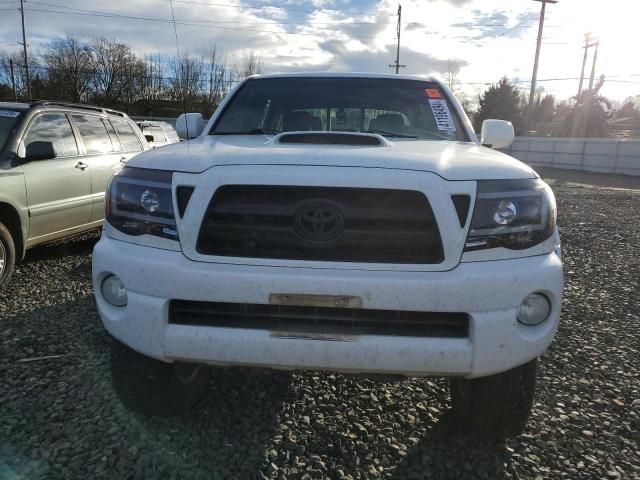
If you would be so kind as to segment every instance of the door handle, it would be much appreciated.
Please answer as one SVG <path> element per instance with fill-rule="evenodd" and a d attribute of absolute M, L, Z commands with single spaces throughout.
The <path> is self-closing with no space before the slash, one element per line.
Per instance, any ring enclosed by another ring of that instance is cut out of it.
<path fill-rule="evenodd" d="M 89 165 L 83 162 L 79 161 L 75 166 L 75 168 L 82 170 L 84 170 L 89 167 Z"/>

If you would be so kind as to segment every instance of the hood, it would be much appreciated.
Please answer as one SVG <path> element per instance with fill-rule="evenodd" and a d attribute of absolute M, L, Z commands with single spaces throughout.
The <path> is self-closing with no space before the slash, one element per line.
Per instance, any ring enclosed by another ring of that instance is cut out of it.
<path fill-rule="evenodd" d="M 410 170 L 434 173 L 448 180 L 514 179 L 535 178 L 536 174 L 530 167 L 503 153 L 469 142 L 434 141 L 409 139 L 403 140 L 393 140 L 379 146 L 307 144 L 282 144 L 270 142 L 270 136 L 263 135 L 229 136 L 202 136 L 189 142 L 170 145 L 142 153 L 130 160 L 127 165 L 135 167 L 198 173 L 215 166 L 234 165 L 295 165 L 340 166 Z"/>

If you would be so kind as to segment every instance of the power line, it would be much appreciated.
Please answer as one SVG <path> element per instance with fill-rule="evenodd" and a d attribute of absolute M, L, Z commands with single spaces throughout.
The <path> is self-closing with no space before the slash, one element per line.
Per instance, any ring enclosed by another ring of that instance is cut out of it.
<path fill-rule="evenodd" d="M 336 25 L 340 26 L 361 25 L 370 25 L 374 26 L 389 25 L 392 23 L 386 23 L 382 24 L 374 22 L 342 22 L 338 21 L 330 22 L 288 22 L 276 22 L 278 21 L 269 22 L 261 21 L 260 24 L 293 25 L 307 26 L 308 25 Z M 118 17 L 130 17 L 126 15 L 113 12 L 109 12 L 86 9 L 74 7 L 70 7 L 58 4 L 29 0 L 29 4 L 34 4 L 62 9 Z M 201 20 L 177 20 L 178 23 L 184 21 L 194 23 L 221 24 L 229 24 L 242 23 L 237 21 L 223 21 Z M 155 18 L 152 20 L 165 21 L 171 23 L 173 20 L 159 18 Z M 151 20 L 151 17 L 140 17 L 143 18 L 147 18 Z"/>
<path fill-rule="evenodd" d="M 367 12 L 357 11 L 341 12 L 338 10 L 328 8 L 304 9 L 292 9 L 287 7 L 272 5 L 264 5 L 260 6 L 254 5 L 247 5 L 224 3 L 216 3 L 191 0 L 173 0 L 177 3 L 190 4 L 196 4 L 210 6 L 217 6 L 232 7 L 242 9 L 255 9 L 262 10 L 266 8 L 275 8 L 291 12 L 316 13 L 320 11 L 329 11 L 342 14 L 353 14 L 377 16 L 380 15 L 380 12 Z M 389 14 L 385 16 L 393 17 L 393 14 Z"/>
<path fill-rule="evenodd" d="M 171 23 L 170 19 L 143 17 L 105 13 L 90 13 L 66 11 L 59 11 L 47 9 L 38 9 L 30 8 L 26 11 L 35 12 L 41 12 L 67 15 L 86 16 L 109 18 L 117 18 L 155 22 L 164 23 Z M 247 31 L 259 33 L 266 33 L 286 35 L 322 36 L 322 33 L 293 32 L 254 29 L 241 27 L 228 27 L 181 21 L 177 21 L 176 24 L 185 26 L 189 26 L 203 28 L 228 30 L 237 31 Z M 373 36 L 353 36 L 336 32 L 331 30 L 322 30 L 328 32 L 334 32 L 325 34 L 325 36 L 339 37 L 353 39 L 373 39 L 378 38 Z"/>

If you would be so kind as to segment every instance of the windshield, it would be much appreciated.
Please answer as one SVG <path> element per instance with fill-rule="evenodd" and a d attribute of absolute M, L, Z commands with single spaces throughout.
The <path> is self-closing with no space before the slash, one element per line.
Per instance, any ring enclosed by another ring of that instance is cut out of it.
<path fill-rule="evenodd" d="M 18 119 L 21 113 L 20 111 L 10 110 L 4 109 L 0 109 L 0 151 L 3 149 L 5 144 L 17 122 Z"/>
<path fill-rule="evenodd" d="M 413 80 L 366 78 L 308 78 L 274 78 L 250 80 L 235 94 L 210 132 L 214 135 L 271 134 L 286 131 L 337 131 L 378 133 L 388 137 L 430 140 L 468 140 L 452 106 L 435 83 Z"/>

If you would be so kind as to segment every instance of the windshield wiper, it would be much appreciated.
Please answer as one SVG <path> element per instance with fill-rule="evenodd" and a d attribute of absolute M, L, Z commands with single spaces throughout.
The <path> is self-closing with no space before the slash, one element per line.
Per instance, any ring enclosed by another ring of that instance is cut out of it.
<path fill-rule="evenodd" d="M 407 135 L 391 132 L 386 131 L 378 129 L 371 129 L 366 132 L 367 133 L 375 133 L 380 134 L 384 136 L 395 138 L 411 138 L 415 139 L 418 138 L 417 136 Z"/>

